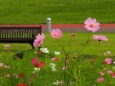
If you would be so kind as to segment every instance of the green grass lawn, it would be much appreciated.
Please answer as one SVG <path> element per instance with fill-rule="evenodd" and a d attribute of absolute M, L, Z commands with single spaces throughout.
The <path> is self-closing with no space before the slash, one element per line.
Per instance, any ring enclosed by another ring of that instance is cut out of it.
<path fill-rule="evenodd" d="M 101 34 L 107 36 L 107 38 L 110 40 L 106 42 L 103 41 L 100 43 L 100 47 L 98 41 L 94 41 L 92 37 L 94 34 L 94 33 L 91 33 L 90 40 L 91 40 L 84 50 L 83 51 L 82 53 L 85 54 L 90 54 L 95 55 L 97 52 L 97 48 L 98 46 L 101 52 L 102 55 L 104 53 L 102 52 L 108 51 L 108 50 L 112 52 L 113 55 L 115 55 L 115 47 L 114 43 L 115 45 L 115 40 L 114 38 L 115 34 L 113 33 L 98 33 L 98 32 L 94 35 L 99 34 Z M 86 43 L 89 33 L 80 33 L 76 32 L 75 35 L 76 33 L 76 37 L 72 39 L 71 51 L 74 51 L 79 52 L 81 49 Z M 58 52 L 58 50 L 60 51 L 61 49 L 57 43 L 55 39 L 53 39 L 50 35 L 50 33 L 44 33 L 45 35 L 46 36 L 43 44 L 42 47 L 46 47 L 50 50 L 52 51 L 57 50 Z M 20 51 L 27 50 L 31 50 L 31 46 L 28 44 L 11 44 L 11 47 L 9 49 L 13 51 L 17 51 L 15 52 Z M 64 32 L 63 35 L 63 37 L 59 39 L 58 40 L 63 47 L 65 47 L 66 50 L 68 50 L 69 40 L 71 39 L 69 39 L 71 35 L 72 34 L 68 32 Z M 1 47 L 0 48 L 1 51 L 4 51 L 3 46 L 3 44 L 0 44 Z"/>
<path fill-rule="evenodd" d="M 114 6 L 115 0 L 80 0 L 45 0 L 10 0 L 0 0 L 0 24 L 41 24 L 46 23 L 46 19 L 47 17 L 51 17 L 52 19 L 52 23 L 83 23 L 86 18 L 90 17 L 95 18 L 101 23 L 114 23 L 115 21 L 115 4 Z"/>

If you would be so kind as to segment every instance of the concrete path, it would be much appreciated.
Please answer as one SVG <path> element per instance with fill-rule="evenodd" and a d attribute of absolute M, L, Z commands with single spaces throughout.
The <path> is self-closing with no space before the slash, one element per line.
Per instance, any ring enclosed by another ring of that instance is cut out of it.
<path fill-rule="evenodd" d="M 86 28 L 85 30 L 84 24 L 52 24 L 51 27 L 52 25 L 52 29 L 58 28 L 65 32 L 76 32 L 74 31 L 79 32 L 87 32 Z M 97 32 L 115 32 L 115 23 L 113 24 L 101 24 L 100 27 L 101 27 L 99 31 Z M 43 31 L 46 31 L 46 24 L 42 24 Z"/>

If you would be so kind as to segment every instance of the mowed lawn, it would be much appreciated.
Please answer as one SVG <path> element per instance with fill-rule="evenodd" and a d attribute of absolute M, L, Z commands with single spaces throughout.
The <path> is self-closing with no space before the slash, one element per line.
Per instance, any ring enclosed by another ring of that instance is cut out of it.
<path fill-rule="evenodd" d="M 99 42 L 97 40 L 93 40 L 92 35 L 93 37 L 94 33 L 92 33 L 90 37 L 90 41 L 89 43 L 81 53 L 81 54 L 86 55 L 86 54 L 89 55 L 104 55 L 104 52 L 109 51 L 111 51 L 112 54 L 110 55 L 115 56 L 115 47 L 114 43 L 115 45 L 115 41 L 114 37 L 115 37 L 114 33 L 95 33 L 95 36 L 97 34 L 105 35 L 109 40 L 107 42 L 105 41 L 101 41 L 99 45 Z M 88 38 L 89 33 L 81 33 L 75 32 L 76 35 L 75 38 L 72 38 L 70 49 L 71 52 L 75 52 L 78 53 L 83 47 L 86 43 Z M 47 48 L 48 48 L 50 52 L 59 51 L 60 51 L 61 53 L 62 49 L 56 41 L 56 40 L 51 37 L 50 34 L 51 33 L 46 33 L 45 31 L 44 35 L 45 33 L 45 37 L 44 42 L 42 46 L 42 47 Z M 11 46 L 7 49 L 10 50 L 13 52 L 11 53 L 15 53 L 19 51 L 23 51 L 32 50 L 31 46 L 28 44 L 10 44 Z M 69 42 L 70 44 L 69 40 L 70 42 L 71 33 L 66 33 L 64 32 L 62 37 L 59 39 L 58 40 L 63 47 L 64 47 L 67 52 L 69 48 Z M 0 44 L 0 52 L 2 53 L 6 53 L 7 50 L 4 50 L 4 44 L 2 44 L 4 43 Z"/>
<path fill-rule="evenodd" d="M 51 17 L 52 19 L 52 23 L 83 23 L 86 18 L 90 17 L 95 18 L 101 23 L 114 23 L 115 21 L 115 0 L 0 0 L 0 24 L 41 24 L 46 23 L 46 18 Z"/>

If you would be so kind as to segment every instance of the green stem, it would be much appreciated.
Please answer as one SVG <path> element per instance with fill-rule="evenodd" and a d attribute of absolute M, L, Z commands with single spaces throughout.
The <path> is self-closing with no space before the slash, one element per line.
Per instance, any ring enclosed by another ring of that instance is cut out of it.
<path fill-rule="evenodd" d="M 87 45 L 89 43 L 90 33 L 90 31 L 88 37 L 88 38 L 86 42 L 86 43 L 78 53 L 78 57 Z"/>
<path fill-rule="evenodd" d="M 66 62 L 68 58 L 68 54 L 70 53 L 71 42 L 71 38 L 73 37 L 70 37 L 69 46 L 69 50 L 68 48 L 67 54 L 64 48 L 58 41 L 59 40 L 56 40 L 57 42 L 64 52 L 65 58 L 66 56 L 64 66 L 66 67 L 67 66 Z M 64 82 L 66 78 L 66 74 L 64 69 Z"/>
<path fill-rule="evenodd" d="M 68 55 L 65 50 L 63 46 L 59 43 L 57 39 L 56 40 L 57 42 L 64 52 L 65 57 L 66 56 L 65 62 L 65 66 L 66 68 L 66 63 L 67 55 Z M 65 69 L 64 71 L 64 82 L 65 80 Z"/>
<path fill-rule="evenodd" d="M 56 41 L 62 49 L 63 50 L 65 55 L 67 55 L 67 54 L 63 46 L 59 43 L 57 39 L 56 40 Z"/>
<path fill-rule="evenodd" d="M 97 48 L 97 54 L 95 55 L 98 55 L 99 48 L 100 46 L 100 42 L 102 41 L 99 41 L 99 44 Z"/>
<path fill-rule="evenodd" d="M 68 53 L 67 54 L 71 53 L 70 52 L 71 42 L 72 37 L 70 37 L 69 46 Z"/>
<path fill-rule="evenodd" d="M 58 42 L 58 40 L 56 40 L 59 45 L 62 49 L 64 51 L 64 54 L 66 58 L 65 58 L 65 63 L 64 63 L 65 68 L 68 65 L 66 65 L 66 61 L 68 56 L 69 50 L 68 50 L 68 53 L 67 54 L 63 46 Z M 66 74 L 64 69 L 64 82 L 66 77 Z M 71 44 L 71 41 L 70 44 Z M 70 48 L 69 49 L 70 49 Z"/>

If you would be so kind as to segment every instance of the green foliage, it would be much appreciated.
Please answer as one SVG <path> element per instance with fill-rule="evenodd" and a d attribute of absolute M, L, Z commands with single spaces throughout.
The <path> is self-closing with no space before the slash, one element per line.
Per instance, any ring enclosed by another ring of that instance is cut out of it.
<path fill-rule="evenodd" d="M 77 54 L 84 45 L 87 40 L 88 33 L 74 33 L 76 34 L 74 38 L 72 38 L 72 44 L 70 50 L 71 53 L 69 54 L 68 59 L 69 60 L 68 67 L 66 71 L 63 71 L 62 69 L 65 63 L 65 56 L 62 49 L 59 46 L 56 42 L 56 40 L 52 38 L 51 37 L 49 33 L 45 33 L 46 39 L 45 37 L 44 44 L 43 43 L 42 47 L 47 47 L 49 51 L 49 54 L 47 54 L 43 53 L 42 55 L 38 55 L 37 52 L 39 51 L 36 47 L 33 51 L 31 48 L 32 47 L 27 44 L 11 44 L 11 46 L 10 47 L 5 49 L 3 48 L 3 44 L 0 45 L 1 50 L 0 55 L 0 63 L 4 63 L 4 65 L 10 66 L 10 68 L 6 68 L 0 67 L 0 85 L 7 86 L 15 86 L 20 83 L 25 83 L 29 86 L 41 85 L 44 86 L 56 86 L 52 84 L 55 82 L 65 80 L 65 84 L 62 85 L 65 86 L 89 86 L 97 84 L 98 85 L 107 86 L 106 82 L 102 83 L 98 83 L 97 80 L 100 77 L 98 73 L 104 69 L 102 68 L 106 68 L 109 70 L 113 70 L 114 73 L 115 69 L 111 67 L 115 67 L 113 65 L 109 65 L 107 66 L 103 65 L 103 62 L 105 58 L 107 58 L 111 57 L 114 61 L 114 56 L 115 54 L 113 52 L 115 51 L 114 46 L 115 41 L 114 38 L 114 34 L 112 33 L 103 33 L 101 34 L 106 35 L 109 40 L 108 42 L 101 42 L 101 47 L 100 45 L 97 51 L 97 48 L 99 43 L 91 38 L 93 34 L 91 34 L 90 41 L 90 42 L 80 55 L 77 55 Z M 42 61 L 46 62 L 45 63 L 45 67 L 40 69 L 40 71 L 33 73 L 34 69 L 34 67 L 31 61 L 34 57 L 38 57 L 39 58 L 39 62 Z M 64 47 L 67 52 L 68 49 L 69 39 L 71 37 L 71 33 L 63 33 L 63 37 L 57 40 L 61 43 L 63 47 Z M 108 81 L 109 84 L 108 85 L 114 85 L 114 78 L 110 76 L 105 73 L 105 80 Z M 54 63 L 56 66 L 57 71 L 53 72 L 50 67 L 49 65 L 50 63 Z M 111 51 L 112 54 L 108 56 L 104 56 L 103 53 L 107 51 Z M 59 59 L 59 61 L 53 61 L 50 59 L 54 57 L 58 57 Z M 60 55 L 56 55 L 55 56 L 54 51 L 60 51 L 61 53 Z M 20 74 L 22 73 L 24 74 L 24 78 L 20 78 Z M 12 74 L 18 74 L 18 78 L 14 78 L 16 77 Z M 7 77 L 7 74 L 10 74 L 10 77 Z M 95 60 L 91 62 L 91 59 L 93 59 Z M 32 80 L 29 79 L 33 76 Z M 19 58 L 21 56 L 24 58 Z M 64 74 L 65 72 L 65 76 L 64 78 Z M 64 39 L 67 38 L 69 38 L 68 39 Z"/>

